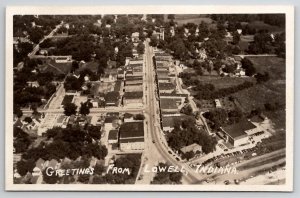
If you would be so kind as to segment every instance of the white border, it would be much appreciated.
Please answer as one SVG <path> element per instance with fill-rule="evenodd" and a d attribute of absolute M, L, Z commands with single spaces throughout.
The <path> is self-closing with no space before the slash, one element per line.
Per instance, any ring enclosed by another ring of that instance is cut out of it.
<path fill-rule="evenodd" d="M 285 5 L 279 6 L 263 5 L 257 6 L 236 6 L 220 5 L 218 6 L 95 6 L 91 7 L 81 6 L 15 6 L 7 7 L 6 12 L 6 66 L 5 105 L 5 127 L 6 131 L 5 136 L 5 182 L 5 189 L 9 191 L 105 191 L 293 191 L 293 156 L 294 134 L 294 7 Z M 13 109 L 13 76 L 13 60 L 12 56 L 13 46 L 13 27 L 13 14 L 28 14 L 32 15 L 37 14 L 61 15 L 66 14 L 134 14 L 218 14 L 267 13 L 282 13 L 286 14 L 286 110 L 286 167 L 287 173 L 285 185 L 232 185 L 227 186 L 223 185 L 176 185 L 176 189 L 173 185 L 136 185 L 84 184 L 35 184 L 31 185 L 25 184 L 13 184 L 13 129 L 12 125 L 13 115 L 12 109 Z"/>

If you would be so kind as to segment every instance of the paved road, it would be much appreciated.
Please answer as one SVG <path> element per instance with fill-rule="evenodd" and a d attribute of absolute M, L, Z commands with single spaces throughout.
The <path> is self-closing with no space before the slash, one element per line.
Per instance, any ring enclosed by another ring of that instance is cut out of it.
<path fill-rule="evenodd" d="M 90 114 L 102 113 L 111 112 L 124 112 L 133 113 L 140 112 L 144 111 L 144 108 L 129 108 L 119 107 L 115 107 L 113 108 L 91 108 L 90 110 Z M 43 113 L 64 113 L 64 109 L 60 108 L 61 109 L 38 109 L 38 112 Z M 32 113 L 32 110 L 24 109 L 22 109 L 22 112 L 25 114 Z"/>
<path fill-rule="evenodd" d="M 151 135 L 151 136 L 155 142 L 153 145 L 154 145 L 159 152 L 159 153 L 163 158 L 164 160 L 170 164 L 175 166 L 184 167 L 188 171 L 188 175 L 183 174 L 183 180 L 188 183 L 194 183 L 198 181 L 200 179 L 193 175 L 195 174 L 195 173 L 191 171 L 189 167 L 173 158 L 173 156 L 172 155 L 168 153 L 168 148 L 164 139 L 163 135 L 161 133 L 160 128 L 158 106 L 158 102 L 156 99 L 155 87 L 154 78 L 155 74 L 154 70 L 152 56 L 153 58 L 153 49 L 150 47 L 148 42 L 146 42 L 145 48 L 147 68 L 148 76 L 150 80 L 153 83 L 149 83 L 147 91 L 148 99 L 147 109 L 146 110 L 149 115 L 149 128 Z"/>
<path fill-rule="evenodd" d="M 57 30 L 63 25 L 63 22 L 60 23 L 60 24 L 56 26 L 56 28 L 51 31 L 47 36 L 43 36 L 45 37 L 41 40 L 40 41 L 33 49 L 32 52 L 31 52 L 27 55 L 31 58 L 33 55 L 37 54 L 36 53 L 39 49 L 39 45 L 46 39 L 52 37 Z"/>

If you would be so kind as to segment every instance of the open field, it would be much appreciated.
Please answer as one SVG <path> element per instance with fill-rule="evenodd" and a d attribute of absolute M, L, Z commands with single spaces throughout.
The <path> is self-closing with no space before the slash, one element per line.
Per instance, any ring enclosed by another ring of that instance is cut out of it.
<path fill-rule="evenodd" d="M 258 73 L 259 72 L 263 72 L 267 71 L 270 75 L 271 78 L 275 80 L 284 80 L 285 78 L 285 59 L 277 57 L 253 57 L 249 56 L 248 59 L 251 60 L 255 67 Z"/>
<path fill-rule="evenodd" d="M 200 24 L 202 21 L 210 25 L 208 26 L 211 28 L 217 27 L 215 26 L 217 25 L 213 24 L 213 20 L 211 18 L 203 16 L 201 16 L 198 14 L 190 14 L 188 15 L 175 15 L 175 22 L 177 22 L 179 26 L 183 25 L 184 24 L 191 23 Z"/>
<path fill-rule="evenodd" d="M 70 71 L 72 63 L 71 62 L 67 63 L 56 63 L 55 60 L 50 59 L 46 59 L 43 64 L 44 65 L 39 66 L 39 69 L 43 72 L 51 72 L 55 74 L 66 74 Z"/>
<path fill-rule="evenodd" d="M 265 23 L 262 21 L 254 21 L 250 23 L 244 22 L 241 24 L 249 24 L 250 27 L 260 30 L 265 29 L 269 31 L 270 32 L 274 33 L 278 33 L 284 31 L 284 28 L 283 27 L 275 26 L 270 25 Z"/>
<path fill-rule="evenodd" d="M 199 81 L 203 83 L 203 84 L 208 83 L 212 84 L 214 85 L 216 89 L 228 88 L 229 87 L 235 86 L 241 84 L 246 81 L 250 81 L 252 82 L 256 81 L 252 78 L 244 77 L 246 78 L 234 77 L 229 77 L 211 76 L 198 76 Z"/>

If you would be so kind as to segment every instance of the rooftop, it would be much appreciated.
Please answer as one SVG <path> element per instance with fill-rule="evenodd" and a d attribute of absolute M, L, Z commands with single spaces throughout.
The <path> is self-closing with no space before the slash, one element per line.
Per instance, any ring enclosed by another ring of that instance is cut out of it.
<path fill-rule="evenodd" d="M 120 139 L 120 143 L 124 143 L 137 142 L 144 142 L 144 137 L 140 138 L 132 138 L 124 139 Z"/>
<path fill-rule="evenodd" d="M 125 92 L 124 95 L 124 99 L 131 99 L 142 98 L 143 96 L 143 92 L 142 91 L 140 92 Z"/>
<path fill-rule="evenodd" d="M 248 135 L 244 132 L 247 130 L 253 129 L 257 127 L 249 121 L 247 120 L 243 120 L 236 124 L 231 125 L 223 127 L 222 128 L 229 136 L 233 138 L 237 138 L 242 137 Z"/>
<path fill-rule="evenodd" d="M 120 128 L 120 139 L 126 138 L 139 137 L 144 137 L 144 123 L 142 122 L 129 122 L 127 123 L 123 123 Z"/>
<path fill-rule="evenodd" d="M 178 99 L 168 98 L 161 98 L 160 101 L 160 105 L 161 109 L 178 109 L 177 103 L 178 101 Z"/>
<path fill-rule="evenodd" d="M 119 92 L 114 91 L 112 92 L 107 92 L 105 95 L 105 101 L 106 103 L 113 102 L 115 103 L 118 102 L 119 96 L 120 96 Z"/>
<path fill-rule="evenodd" d="M 199 145 L 195 143 L 192 144 L 187 146 L 186 146 L 180 149 L 181 152 L 185 153 L 196 150 L 202 150 L 202 147 Z"/>
<path fill-rule="evenodd" d="M 174 84 L 170 83 L 159 83 L 159 89 L 162 90 L 171 90 L 176 88 Z"/>
<path fill-rule="evenodd" d="M 165 127 L 174 127 L 176 122 L 177 122 L 181 121 L 180 122 L 188 118 L 188 116 L 184 115 L 180 115 L 182 116 L 174 116 L 162 117 L 162 126 Z"/>
<path fill-rule="evenodd" d="M 120 131 L 116 130 L 111 130 L 109 131 L 108 140 L 113 140 L 118 139 L 118 132 Z"/>

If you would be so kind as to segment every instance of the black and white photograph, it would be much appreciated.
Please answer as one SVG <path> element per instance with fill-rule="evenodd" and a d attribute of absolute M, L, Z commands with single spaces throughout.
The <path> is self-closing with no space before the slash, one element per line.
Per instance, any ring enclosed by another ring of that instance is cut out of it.
<path fill-rule="evenodd" d="M 294 11 L 292 6 L 271 6 L 107 6 L 85 7 L 6 7 L 6 105 L 6 131 L 5 158 L 6 190 L 19 191 L 36 190 L 81 191 L 293 191 L 293 157 L 294 47 Z"/>

